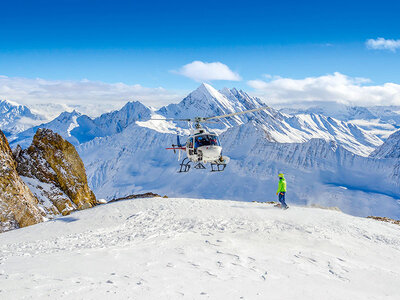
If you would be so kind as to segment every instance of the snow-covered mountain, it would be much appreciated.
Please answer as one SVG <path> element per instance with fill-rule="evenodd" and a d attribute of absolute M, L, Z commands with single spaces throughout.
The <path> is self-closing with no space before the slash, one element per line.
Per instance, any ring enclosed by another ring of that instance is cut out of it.
<path fill-rule="evenodd" d="M 92 119 L 75 111 L 68 113 L 63 113 L 53 121 L 33 128 L 19 134 L 15 139 L 11 140 L 12 145 L 20 144 L 24 146 L 29 145 L 34 134 L 39 126 L 48 128 L 58 133 L 75 145 L 87 142 L 97 137 L 109 136 L 120 132 L 137 121 L 143 121 L 137 124 L 143 127 L 148 127 L 160 131 L 162 127 L 175 128 L 175 132 L 182 132 L 179 128 L 187 128 L 187 124 L 180 122 L 171 123 L 160 121 L 147 121 L 154 116 L 159 116 L 169 118 L 192 118 L 198 116 L 210 116 L 227 114 L 265 106 L 260 99 L 252 97 L 242 91 L 226 89 L 219 91 L 207 84 L 203 84 L 177 104 L 171 104 L 154 112 L 139 102 L 129 102 L 121 110 L 104 114 L 97 118 Z M 219 120 L 216 124 L 206 124 L 211 128 L 216 129 L 222 132 L 232 127 L 247 123 L 251 120 L 257 120 L 260 130 L 263 130 L 270 141 L 282 143 L 298 143 L 305 142 L 313 138 L 322 138 L 326 140 L 333 140 L 355 154 L 366 156 L 383 143 L 379 138 L 363 130 L 358 126 L 321 115 L 313 114 L 292 115 L 283 114 L 272 108 L 266 110 Z"/>
<path fill-rule="evenodd" d="M 28 107 L 6 100 L 0 100 L 0 128 L 4 133 L 8 137 L 21 132 L 43 121 L 42 117 L 36 114 L 32 113 Z"/>
<path fill-rule="evenodd" d="M 137 102 L 129 103 L 121 110 L 106 114 L 94 119 L 76 113 L 66 113 L 42 127 L 48 126 L 76 145 L 79 153 L 85 163 L 89 184 L 99 198 L 109 199 L 135 193 L 153 191 L 174 196 L 185 196 L 243 200 L 273 200 L 275 193 L 277 172 L 287 173 L 289 191 L 288 196 L 291 202 L 305 204 L 318 203 L 330 206 L 338 206 L 348 213 L 364 216 L 373 214 L 394 217 L 400 217 L 400 176 L 396 169 L 397 159 L 368 157 L 370 153 L 383 143 L 379 138 L 350 123 L 317 114 L 307 114 L 289 115 L 273 109 L 232 117 L 215 124 L 206 124 L 221 133 L 224 154 L 231 157 L 231 162 L 225 171 L 217 174 L 206 171 L 194 170 L 186 174 L 177 174 L 178 163 L 176 155 L 164 149 L 176 141 L 176 133 L 187 134 L 187 123 L 153 119 L 220 115 L 263 106 L 261 101 L 235 89 L 225 89 L 218 91 L 209 85 L 203 84 L 177 104 L 172 104 L 155 111 Z M 13 147 L 19 143 L 30 144 L 29 129 L 12 142 Z"/>
<path fill-rule="evenodd" d="M 298 143 L 305 142 L 313 138 L 322 138 L 326 140 L 334 140 L 340 145 L 352 152 L 357 154 L 366 156 L 372 152 L 376 147 L 383 143 L 378 137 L 363 130 L 358 126 L 321 115 L 315 114 L 304 114 L 292 116 L 293 115 L 283 114 L 273 108 L 269 108 L 268 110 L 241 115 L 226 119 L 221 120 L 219 125 L 210 124 L 209 127 L 213 128 L 224 129 L 243 124 L 255 119 L 258 121 L 259 126 L 266 134 L 268 140 L 281 143 Z M 220 91 L 216 90 L 208 84 L 202 84 L 199 88 L 190 94 L 178 104 L 172 104 L 162 108 L 157 113 L 169 118 L 192 118 L 196 116 L 209 116 L 227 114 L 265 106 L 265 104 L 258 98 L 250 97 L 247 93 L 233 89 L 224 89 Z"/>
<path fill-rule="evenodd" d="M 293 104 L 289 107 L 284 107 L 279 110 L 283 113 L 286 113 L 294 115 L 303 114 L 319 114 L 332 117 L 336 119 L 354 124 L 371 133 L 376 135 L 382 139 L 386 139 L 393 132 L 400 127 L 400 106 L 373 106 L 369 107 L 351 106 L 334 102 L 321 102 L 316 101 L 305 103 Z"/>
<path fill-rule="evenodd" d="M 61 113 L 58 117 L 51 121 L 28 129 L 20 133 L 10 140 L 10 144 L 14 146 L 18 144 L 23 147 L 27 147 L 31 141 L 38 128 L 47 128 L 59 134 L 73 144 L 76 145 L 89 141 L 97 137 L 103 137 L 118 133 L 134 122 L 141 120 L 146 120 L 150 118 L 150 109 L 139 102 L 129 102 L 119 110 L 104 114 L 99 117 L 93 119 L 76 111 Z"/>
<path fill-rule="evenodd" d="M 287 211 L 278 210 L 271 205 L 230 201 L 194 199 L 153 198 L 114 202 L 57 219 L 0 235 L 0 299 L 61 299 L 159 299 L 161 294 L 164 299 L 304 299 L 313 300 L 350 299 L 354 300 L 377 299 L 395 300 L 400 298 L 400 226 L 370 219 L 354 217 L 332 210 L 291 206 Z"/>

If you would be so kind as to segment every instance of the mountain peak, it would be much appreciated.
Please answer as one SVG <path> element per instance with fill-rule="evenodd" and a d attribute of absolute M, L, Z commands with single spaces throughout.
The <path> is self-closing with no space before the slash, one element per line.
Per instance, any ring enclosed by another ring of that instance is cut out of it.
<path fill-rule="evenodd" d="M 198 88 L 191 93 L 189 94 L 197 97 L 200 95 L 205 95 L 207 99 L 208 97 L 215 98 L 215 99 L 220 100 L 221 97 L 223 97 L 220 93 L 220 92 L 210 85 L 206 83 L 202 83 Z"/>
<path fill-rule="evenodd" d="M 5 99 L 0 99 L 0 106 L 17 106 L 15 107 L 23 106 L 15 102 Z"/>

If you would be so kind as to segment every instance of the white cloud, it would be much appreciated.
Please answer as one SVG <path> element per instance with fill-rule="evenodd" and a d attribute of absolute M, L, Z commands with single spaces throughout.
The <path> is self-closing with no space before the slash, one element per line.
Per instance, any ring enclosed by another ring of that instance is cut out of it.
<path fill-rule="evenodd" d="M 137 100 L 141 101 L 143 104 L 157 107 L 174 102 L 182 99 L 183 94 L 169 91 L 161 87 L 155 88 L 150 88 L 144 87 L 138 84 L 133 85 L 129 85 L 122 83 L 107 83 L 96 81 L 83 80 L 79 81 L 53 80 L 47 80 L 38 78 L 34 79 L 15 77 L 0 76 L 0 99 L 12 100 L 30 107 L 40 107 L 42 110 L 50 102 L 53 107 L 46 107 L 51 110 L 61 111 L 67 108 L 76 108 L 83 113 L 88 113 L 93 116 L 110 110 L 119 108 L 128 101 Z"/>
<path fill-rule="evenodd" d="M 400 85 L 393 83 L 387 83 L 380 85 L 370 85 L 370 79 L 350 77 L 340 73 L 336 72 L 332 74 L 316 77 L 309 77 L 302 79 L 280 78 L 275 78 L 269 81 L 261 80 L 253 80 L 246 82 L 256 90 L 255 94 L 266 101 L 269 104 L 277 104 L 292 103 L 308 101 L 325 101 L 341 103 L 345 104 L 366 106 L 371 105 L 400 105 Z"/>
<path fill-rule="evenodd" d="M 400 48 L 400 39 L 396 40 L 392 39 L 378 38 L 376 39 L 368 39 L 366 42 L 366 44 L 367 48 L 377 50 L 389 50 L 393 52 L 397 51 L 395 50 L 399 48 Z"/>
<path fill-rule="evenodd" d="M 220 62 L 213 62 L 209 63 L 200 61 L 194 61 L 190 63 L 183 66 L 177 71 L 171 71 L 174 73 L 182 75 L 192 79 L 199 82 L 205 81 L 220 80 L 240 81 L 241 79 L 240 75 L 234 72 L 226 65 Z"/>

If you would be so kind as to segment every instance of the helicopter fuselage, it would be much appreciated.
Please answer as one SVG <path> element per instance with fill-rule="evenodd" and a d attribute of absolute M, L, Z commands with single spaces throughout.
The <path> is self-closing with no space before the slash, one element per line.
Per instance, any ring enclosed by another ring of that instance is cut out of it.
<path fill-rule="evenodd" d="M 187 149 L 187 154 L 190 160 L 193 161 L 200 161 L 206 163 L 210 163 L 218 161 L 220 159 L 222 151 L 222 147 L 220 146 L 200 146 L 199 148 L 198 146 L 196 153 L 195 153 L 189 149 Z"/>
<path fill-rule="evenodd" d="M 198 128 L 188 139 L 186 145 L 186 152 L 188 157 L 191 161 L 198 162 L 211 163 L 216 162 L 221 159 L 222 148 L 219 141 L 218 135 L 212 132 L 208 132 L 203 129 L 205 128 Z"/>

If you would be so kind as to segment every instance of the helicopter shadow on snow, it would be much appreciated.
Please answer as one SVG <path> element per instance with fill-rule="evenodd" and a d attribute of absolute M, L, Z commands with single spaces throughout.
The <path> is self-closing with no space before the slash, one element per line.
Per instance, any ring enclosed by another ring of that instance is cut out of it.
<path fill-rule="evenodd" d="M 53 219 L 52 221 L 54 222 L 59 221 L 67 223 L 71 223 L 79 220 L 78 218 L 72 217 L 70 216 L 66 216 L 68 217 L 62 217 Z"/>

